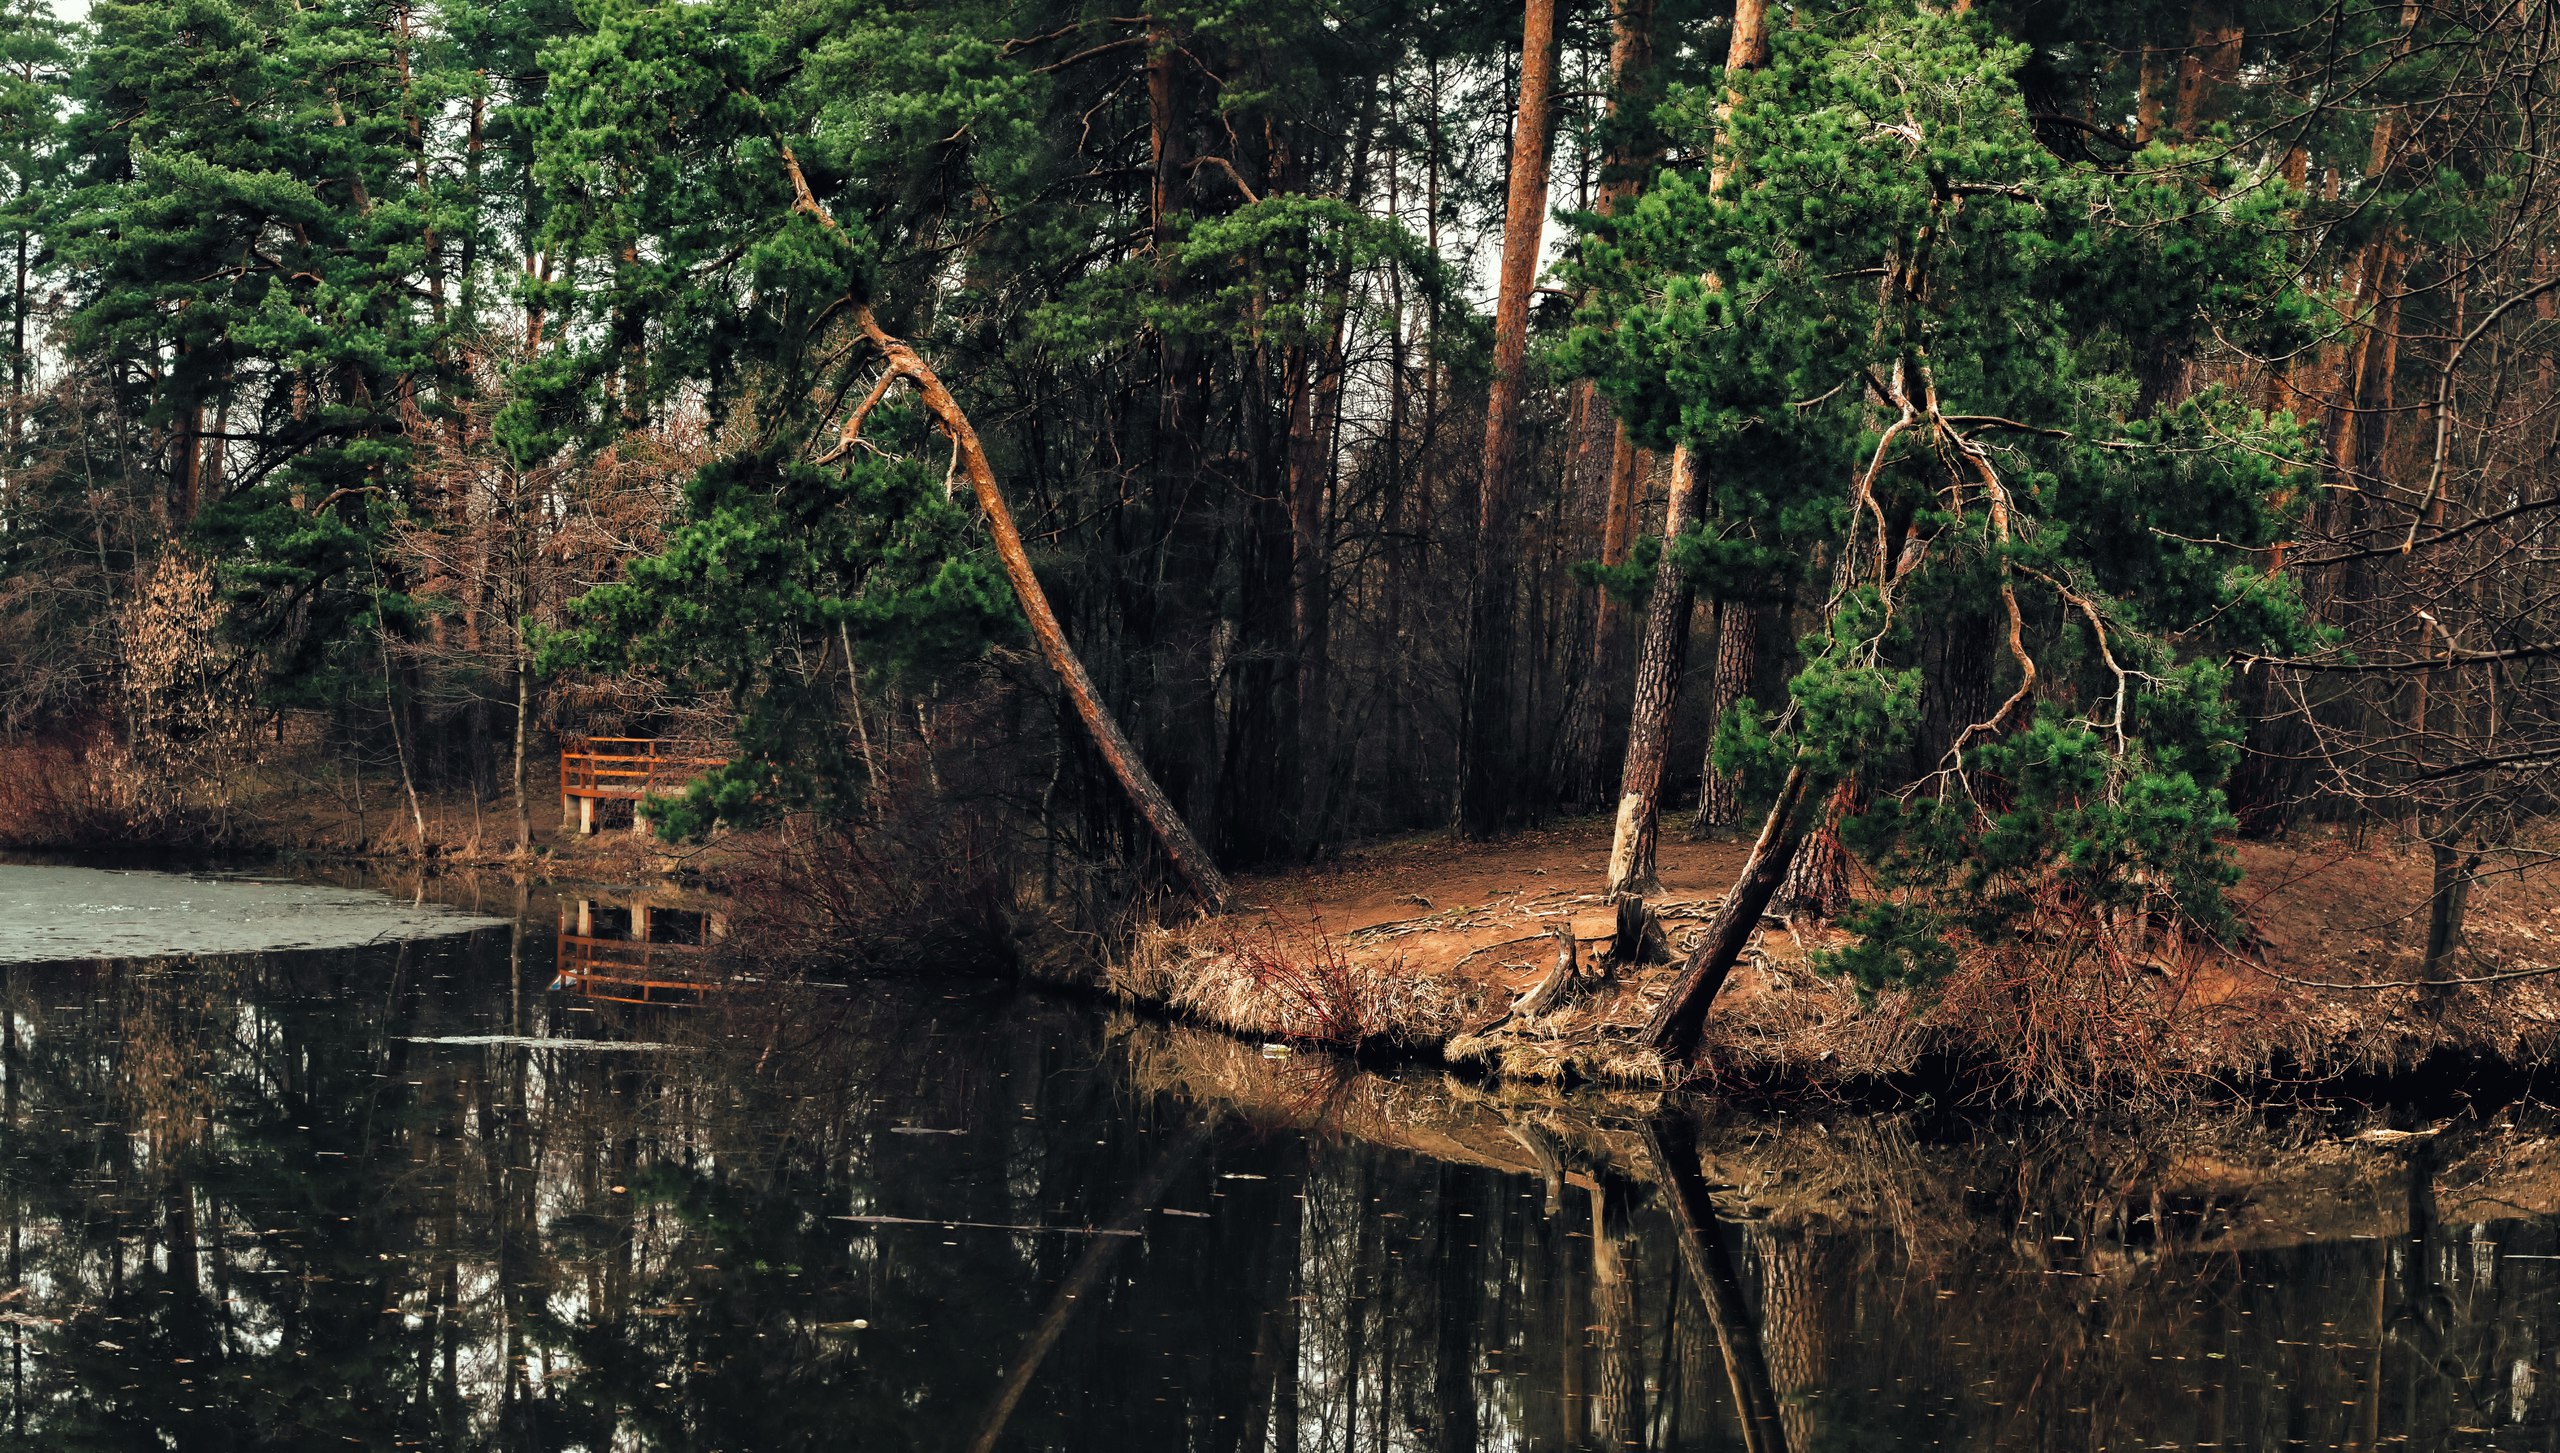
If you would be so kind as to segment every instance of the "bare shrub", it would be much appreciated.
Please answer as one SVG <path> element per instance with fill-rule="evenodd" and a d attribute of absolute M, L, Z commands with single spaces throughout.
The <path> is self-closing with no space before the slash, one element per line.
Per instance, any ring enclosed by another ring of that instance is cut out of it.
<path fill-rule="evenodd" d="M 181 549 L 166 551 L 143 576 L 118 625 L 126 728 L 126 766 L 134 777 L 129 791 L 139 826 L 174 826 L 195 811 L 209 809 L 217 827 L 226 820 L 251 759 L 257 713 L 254 661 L 225 637 L 227 613 L 211 563 Z"/>
<path fill-rule="evenodd" d="M 94 731 L 75 737 L 59 736 L 0 743 L 0 847 L 66 849 L 104 847 L 127 839 L 133 831 L 131 789 L 135 774 L 109 733 Z"/>
<path fill-rule="evenodd" d="M 1311 909 L 1302 922 L 1272 915 L 1223 930 L 1219 950 L 1230 963 L 1234 988 L 1260 1005 L 1243 1020 L 1267 1026 L 1266 1032 L 1350 1049 L 1386 1034 L 1394 1026 L 1392 983 L 1397 970 L 1350 958 Z"/>
<path fill-rule="evenodd" d="M 2011 942 L 1974 946 L 1940 988 L 1926 1018 L 1930 1047 L 1971 1068 L 1978 1089 L 1991 1098 L 2085 1111 L 2107 1101 L 2139 1103 L 2190 1099 L 2209 1090 L 2242 1051 L 2231 1031 L 2245 1021 L 2255 1042 L 2272 1049 L 2284 1039 L 2276 1004 L 2259 996 L 2242 1003 L 2197 992 L 2203 979 L 2222 970 L 2206 942 L 2172 932 L 2153 937 L 2144 919 L 2119 920 L 2048 906 Z"/>
<path fill-rule="evenodd" d="M 920 811 L 858 822 L 821 822 L 805 815 L 730 841 L 739 864 L 724 881 L 733 903 L 731 950 L 763 959 L 810 959 L 849 968 L 1003 970 L 1017 965 L 1011 880 L 994 834 L 976 814 Z"/>

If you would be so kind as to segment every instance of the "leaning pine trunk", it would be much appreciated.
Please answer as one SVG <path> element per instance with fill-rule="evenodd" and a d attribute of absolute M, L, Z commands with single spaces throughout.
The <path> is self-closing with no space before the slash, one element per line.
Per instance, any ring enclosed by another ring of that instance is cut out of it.
<path fill-rule="evenodd" d="M 1133 746 L 1103 701 L 1049 604 L 974 428 L 942 381 L 909 344 L 886 333 L 866 305 L 855 312 L 855 325 L 881 350 L 891 371 L 913 383 L 930 413 L 953 441 L 987 523 L 997 554 L 1033 634 L 1105 762 L 1183 880 L 1213 910 L 1223 909 L 1230 892 L 1222 873 L 1144 766 Z"/>
<path fill-rule="evenodd" d="M 1769 811 L 1751 854 L 1703 937 L 1691 951 L 1647 1028 L 1647 1042 L 1669 1060 L 1685 1062 L 1693 1056 L 1713 1001 L 1747 945 L 1808 833 L 1819 819 L 1825 785 L 1801 759 L 1791 769 Z"/>
<path fill-rule="evenodd" d="M 1212 912 L 1224 909 L 1230 890 L 1220 870 L 1147 770 L 1134 747 L 1104 703 L 1050 607 L 972 423 L 936 373 L 908 343 L 885 332 L 868 305 L 856 305 L 852 324 L 880 349 L 891 376 L 907 378 L 953 444 L 987 522 L 994 547 L 1033 634 L 1105 762 L 1181 877 Z M 794 211 L 807 213 L 832 232 L 837 222 L 811 191 L 796 158 L 786 145 L 781 156 L 795 196 Z M 847 426 L 842 447 L 850 447 L 863 415 L 857 412 Z"/>

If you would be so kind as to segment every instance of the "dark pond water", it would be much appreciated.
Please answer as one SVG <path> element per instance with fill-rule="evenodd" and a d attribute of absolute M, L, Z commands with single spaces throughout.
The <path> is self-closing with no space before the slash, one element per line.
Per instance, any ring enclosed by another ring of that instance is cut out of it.
<path fill-rule="evenodd" d="M 1506 1102 L 1429 1075 L 1385 1081 L 980 983 L 698 988 L 716 909 L 559 899 L 499 886 L 475 894 L 502 927 L 352 948 L 0 966 L 0 1447 L 33 1449 L 1020 1450 L 2560 1448 L 2560 1153 L 2541 1121 L 2489 1114 L 2411 1138 L 2343 1117 L 2104 1131 L 2050 1125 L 1654 1115 L 1642 1101 Z"/>

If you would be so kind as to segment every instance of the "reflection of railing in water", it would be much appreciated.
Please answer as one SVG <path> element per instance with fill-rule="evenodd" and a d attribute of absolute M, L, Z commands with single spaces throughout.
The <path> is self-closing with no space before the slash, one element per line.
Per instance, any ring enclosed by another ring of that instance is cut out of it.
<path fill-rule="evenodd" d="M 634 831 L 646 829 L 636 805 L 644 796 L 677 794 L 710 770 L 726 764 L 726 756 L 709 754 L 716 749 L 702 744 L 662 741 L 657 738 L 578 738 L 562 749 L 560 774 L 564 830 L 572 825 L 581 834 L 592 833 L 597 802 L 622 799 L 634 803 L 633 822 Z"/>
<path fill-rule="evenodd" d="M 550 988 L 592 999 L 629 1004 L 692 1004 L 726 987 L 724 979 L 703 961 L 726 931 L 725 920 L 711 910 L 645 902 L 611 903 L 595 899 L 563 900 L 557 943 L 557 971 Z"/>

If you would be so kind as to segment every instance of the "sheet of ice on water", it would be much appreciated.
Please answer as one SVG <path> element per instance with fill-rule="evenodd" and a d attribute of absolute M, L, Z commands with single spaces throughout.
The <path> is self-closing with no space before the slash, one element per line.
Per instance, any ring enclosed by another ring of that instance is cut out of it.
<path fill-rule="evenodd" d="M 159 872 L 0 864 L 0 963 L 10 963 L 353 947 L 379 941 L 464 932 L 502 922 L 435 904 L 415 905 L 369 891 L 240 879 L 218 879 Z"/>

